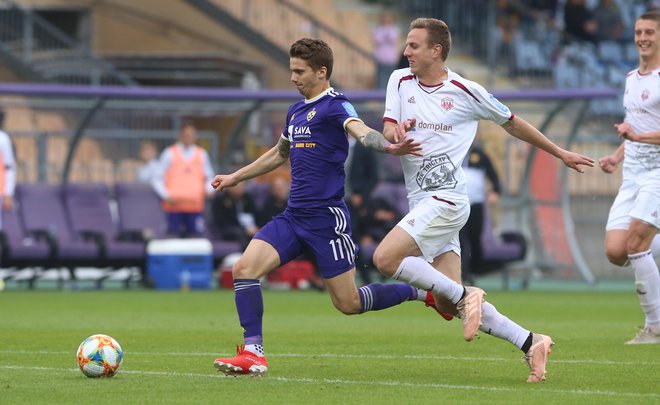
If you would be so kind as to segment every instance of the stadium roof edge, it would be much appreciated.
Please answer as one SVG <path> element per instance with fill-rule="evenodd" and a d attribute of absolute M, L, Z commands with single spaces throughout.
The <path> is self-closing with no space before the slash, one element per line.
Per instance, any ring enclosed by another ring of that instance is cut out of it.
<path fill-rule="evenodd" d="M 96 97 L 112 99 L 157 99 L 211 101 L 248 101 L 252 100 L 269 101 L 292 101 L 299 100 L 301 96 L 297 91 L 276 89 L 248 90 L 237 88 L 162 87 L 146 86 L 135 87 L 119 86 L 102 86 L 26 83 L 0 83 L 0 95 L 46 96 L 51 97 Z M 522 91 L 494 91 L 493 95 L 500 99 L 507 100 L 553 100 L 591 98 L 609 98 L 618 96 L 620 90 L 612 88 L 586 88 L 574 89 L 529 89 Z M 354 101 L 376 101 L 385 99 L 385 90 L 354 91 L 348 90 L 342 92 Z"/>

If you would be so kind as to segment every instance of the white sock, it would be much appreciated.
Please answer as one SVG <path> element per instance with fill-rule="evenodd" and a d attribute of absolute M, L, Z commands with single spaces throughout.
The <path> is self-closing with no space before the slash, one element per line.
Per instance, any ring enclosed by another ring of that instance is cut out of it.
<path fill-rule="evenodd" d="M 417 300 L 420 301 L 424 302 L 426 301 L 427 291 L 423 290 L 418 288 L 417 291 L 418 295 L 417 296 Z"/>
<path fill-rule="evenodd" d="M 660 233 L 656 234 L 652 241 L 650 249 L 653 256 L 656 260 L 660 258 Z"/>
<path fill-rule="evenodd" d="M 252 344 L 248 345 L 245 345 L 244 349 L 253 353 L 261 357 L 265 356 L 263 345 L 257 344 Z"/>
<path fill-rule="evenodd" d="M 419 289 L 426 291 L 432 291 L 432 293 L 446 297 L 454 304 L 458 303 L 462 296 L 464 291 L 464 287 L 449 278 L 437 270 L 422 258 L 409 256 L 403 259 L 399 267 L 392 278 L 398 280 L 403 281 Z"/>
<path fill-rule="evenodd" d="M 482 324 L 479 329 L 483 332 L 502 339 L 509 341 L 520 349 L 528 338 L 530 331 L 523 328 L 505 316 L 499 313 L 493 305 L 487 302 L 483 302 L 482 307 Z"/>
<path fill-rule="evenodd" d="M 635 273 L 635 285 L 642 308 L 646 316 L 645 326 L 656 328 L 660 325 L 660 276 L 657 265 L 653 259 L 650 251 L 647 251 L 627 256 Z"/>

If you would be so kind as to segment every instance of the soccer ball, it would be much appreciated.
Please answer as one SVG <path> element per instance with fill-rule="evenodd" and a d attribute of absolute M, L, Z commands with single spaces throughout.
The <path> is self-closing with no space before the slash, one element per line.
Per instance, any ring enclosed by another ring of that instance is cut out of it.
<path fill-rule="evenodd" d="M 77 353 L 77 359 L 78 365 L 83 374 L 90 378 L 111 377 L 118 373 L 121 367 L 123 360 L 123 352 L 118 342 L 110 336 L 102 334 L 95 334 L 85 339 L 78 348 Z"/>

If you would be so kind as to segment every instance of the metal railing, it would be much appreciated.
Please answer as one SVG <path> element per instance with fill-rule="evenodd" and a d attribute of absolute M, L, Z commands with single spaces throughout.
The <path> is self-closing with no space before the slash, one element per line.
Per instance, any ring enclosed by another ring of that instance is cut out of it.
<path fill-rule="evenodd" d="M 20 64 L 31 71 L 33 76 L 44 81 L 77 84 L 94 84 L 123 85 L 134 86 L 138 84 L 129 77 L 118 71 L 108 62 L 96 56 L 86 47 L 67 35 L 29 8 L 23 7 L 11 0 L 0 0 L 0 49 L 6 58 L 11 58 L 15 64 Z"/>

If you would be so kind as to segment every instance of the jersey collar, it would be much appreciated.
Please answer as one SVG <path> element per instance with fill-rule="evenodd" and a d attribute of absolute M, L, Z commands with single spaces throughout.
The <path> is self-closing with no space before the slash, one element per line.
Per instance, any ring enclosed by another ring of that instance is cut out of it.
<path fill-rule="evenodd" d="M 303 101 L 307 104 L 315 102 L 330 92 L 334 91 L 333 87 L 330 87 L 328 88 L 318 95 L 310 99 L 306 99 Z"/>

